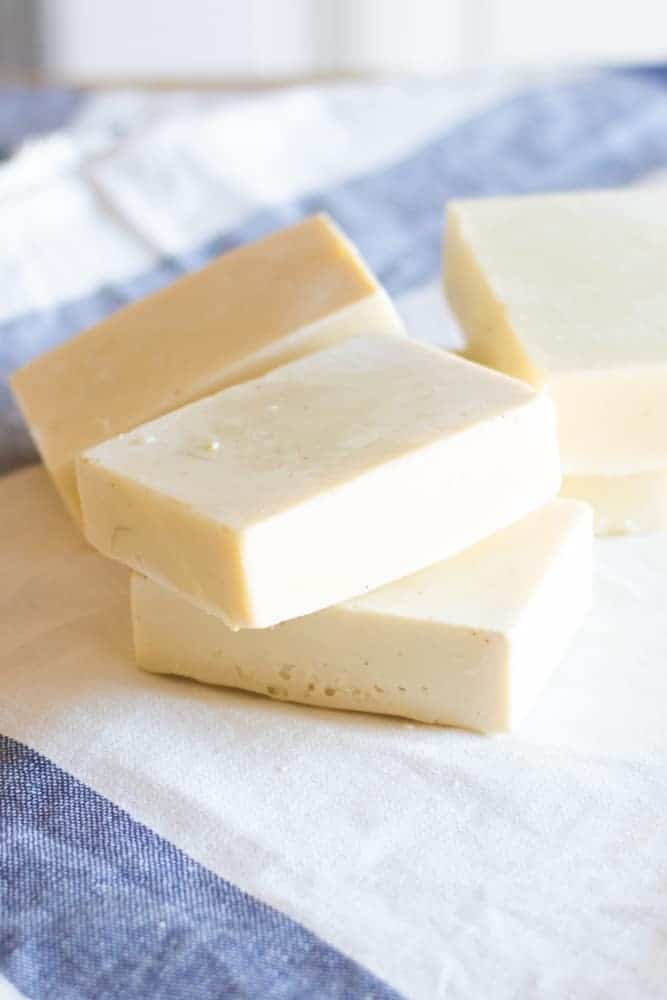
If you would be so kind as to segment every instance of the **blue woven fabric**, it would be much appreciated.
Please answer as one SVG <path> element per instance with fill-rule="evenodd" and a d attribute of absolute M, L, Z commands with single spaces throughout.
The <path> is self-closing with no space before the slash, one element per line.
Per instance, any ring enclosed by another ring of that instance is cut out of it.
<path fill-rule="evenodd" d="M 66 124 L 82 100 L 82 93 L 69 89 L 42 89 L 2 86 L 0 90 L 0 159 L 8 155 L 23 141 L 62 127 Z"/>
<path fill-rule="evenodd" d="M 352 1000 L 390 1000 L 398 994 L 294 922 L 212 874 L 113 805 L 33 751 L 0 736 L 0 970 L 33 1000 L 229 1000 L 246 997 L 267 1000 Z"/>
<path fill-rule="evenodd" d="M 667 72 L 622 71 L 603 73 L 574 83 L 546 86 L 515 96 L 437 136 L 402 160 L 339 185 L 266 210 L 245 220 L 241 225 L 175 259 L 165 259 L 150 271 L 44 313 L 20 317 L 0 327 L 0 371 L 83 329 L 115 309 L 162 286 L 184 272 L 200 267 L 214 256 L 292 222 L 313 211 L 328 211 L 357 245 L 391 295 L 398 296 L 433 279 L 439 273 L 444 207 L 450 198 L 622 185 L 636 180 L 650 170 L 667 165 Z"/>
<path fill-rule="evenodd" d="M 50 310 L 17 317 L 0 325 L 0 376 L 131 301 L 145 295 L 184 272 L 200 266 L 219 253 L 292 222 L 312 211 L 327 210 L 355 241 L 391 295 L 399 296 L 434 279 L 439 273 L 444 204 L 453 197 L 611 186 L 632 182 L 650 170 L 667 164 L 667 73 L 657 68 L 644 71 L 603 72 L 575 82 L 543 86 L 513 97 L 433 138 L 402 160 L 332 188 L 259 212 L 237 227 L 178 257 L 162 260 L 146 274 L 96 290 L 93 294 Z M 17 442 L 0 441 L 0 473 L 36 455 L 24 433 Z M 11 414 L 13 426 L 21 428 L 7 389 L 0 384 L 0 415 Z"/>
<path fill-rule="evenodd" d="M 396 994 L 293 922 L 216 877 L 32 751 L 3 738 L 0 742 L 1 777 L 0 802 L 0 968 L 33 1000 L 88 998 L 183 998 L 250 997 L 273 998 L 388 997 Z M 121 306 L 206 261 L 214 255 L 318 209 L 328 210 L 358 245 L 391 294 L 400 295 L 430 282 L 439 273 L 443 205 L 454 196 L 615 185 L 634 181 L 651 169 L 667 166 L 667 72 L 660 66 L 643 70 L 602 73 L 570 83 L 545 86 L 512 98 L 440 134 L 397 162 L 332 188 L 268 209 L 176 259 L 163 260 L 149 272 L 45 312 L 19 316 L 0 326 L 0 375 Z M 0 438 L 0 469 L 29 456 L 27 440 Z M 0 383 L 0 427 L 10 427 L 10 402 Z"/>

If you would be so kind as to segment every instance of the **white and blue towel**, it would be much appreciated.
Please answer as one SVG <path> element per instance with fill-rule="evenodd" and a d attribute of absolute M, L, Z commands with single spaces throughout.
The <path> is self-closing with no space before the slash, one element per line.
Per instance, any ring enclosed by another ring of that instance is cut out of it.
<path fill-rule="evenodd" d="M 667 540 L 659 537 L 598 543 L 598 604 L 584 632 L 531 718 L 514 737 L 491 739 L 397 721 L 304 709 L 127 670 L 73 696 L 58 668 L 33 676 L 0 678 L 0 854 L 0 971 L 24 996 L 38 1000 L 202 1000 L 243 997 L 284 1000 L 410 997 L 449 1000 L 634 1000 L 664 997 L 667 980 L 667 660 L 665 581 Z M 110 95 L 79 102 L 66 129 L 30 145 L 0 166 L 0 375 L 213 256 L 317 210 L 327 210 L 354 240 L 419 337 L 451 347 L 457 336 L 440 297 L 439 278 L 444 204 L 452 197 L 616 185 L 649 180 L 667 167 L 667 69 L 307 87 L 263 96 Z M 5 471 L 35 456 L 7 390 L 0 384 L 0 465 Z M 29 715 L 36 686 L 54 711 Z M 12 621 L 0 621 L 0 647 L 11 633 Z"/>

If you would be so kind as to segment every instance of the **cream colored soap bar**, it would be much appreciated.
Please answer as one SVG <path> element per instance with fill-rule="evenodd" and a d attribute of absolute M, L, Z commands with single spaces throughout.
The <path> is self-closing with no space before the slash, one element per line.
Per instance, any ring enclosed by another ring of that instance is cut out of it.
<path fill-rule="evenodd" d="M 558 499 L 461 554 L 365 596 L 267 630 L 232 631 L 222 622 L 138 574 L 132 578 L 132 605 L 136 654 L 139 665 L 150 671 L 186 675 L 205 682 L 240 688 L 305 704 L 382 713 L 484 731 L 511 730 L 528 711 L 565 650 L 589 607 L 591 590 L 591 513 L 586 505 Z"/>
<path fill-rule="evenodd" d="M 468 357 L 539 385 L 547 383 L 557 409 L 564 475 L 577 477 L 634 475 L 667 470 L 667 189 L 650 188 L 560 195 L 497 198 L 454 202 L 449 205 L 445 253 L 445 282 L 447 295 L 468 339 Z"/>
<path fill-rule="evenodd" d="M 234 626 L 262 627 L 302 615 L 375 588 L 471 545 L 540 505 L 559 488 L 560 474 L 552 403 L 522 383 L 405 337 L 356 337 L 175 412 L 87 452 L 79 459 L 78 472 L 86 536 L 100 551 L 185 594 Z"/>
<path fill-rule="evenodd" d="M 44 460 L 71 513 L 80 516 L 74 468 L 75 455 L 85 449 L 223 387 L 252 377 L 355 333 L 400 331 L 402 325 L 391 303 L 354 248 L 327 216 L 319 215 L 222 256 L 198 272 L 185 276 L 158 292 L 115 313 L 111 317 L 14 373 L 11 384 Z"/>
<path fill-rule="evenodd" d="M 561 491 L 562 496 L 585 500 L 593 506 L 595 513 L 595 532 L 602 535 L 667 531 L 667 469 L 660 472 L 652 472 L 626 476 L 565 477 Z"/>

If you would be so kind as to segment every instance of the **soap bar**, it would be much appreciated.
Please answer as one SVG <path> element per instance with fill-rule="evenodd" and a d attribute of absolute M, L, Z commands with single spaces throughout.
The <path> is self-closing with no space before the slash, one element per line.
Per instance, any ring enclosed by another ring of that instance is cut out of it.
<path fill-rule="evenodd" d="M 591 504 L 595 513 L 595 531 L 597 535 L 643 533 L 667 531 L 667 468 L 662 471 L 624 476 L 609 476 L 565 477 L 561 489 L 562 496 L 584 500 Z"/>
<path fill-rule="evenodd" d="M 82 450 L 231 384 L 252 378 L 281 364 L 355 333 L 400 331 L 402 325 L 393 306 L 352 245 L 327 216 L 317 215 L 251 244 L 224 254 L 196 273 L 189 274 L 156 293 L 121 310 L 89 330 L 26 365 L 12 376 L 11 385 L 43 458 L 73 516 L 80 516 L 74 469 L 75 456 Z"/>
<path fill-rule="evenodd" d="M 518 519 L 554 495 L 561 481 L 553 407 L 549 399 L 520 382 L 402 336 L 365 336 L 352 338 L 251 381 L 213 395 L 87 451 L 79 458 L 78 473 L 86 537 L 98 550 L 189 596 L 194 602 L 222 616 L 233 627 L 266 627 L 347 599 L 433 563 Z"/>
<path fill-rule="evenodd" d="M 430 723 L 454 725 L 482 731 L 511 730 L 528 711 L 563 654 L 590 605 L 592 540 L 590 507 L 573 501 L 553 500 L 515 524 L 458 555 L 372 593 L 270 629 L 233 632 L 222 621 L 138 574 L 132 578 L 132 610 L 137 664 L 149 671 L 186 675 L 204 682 L 240 688 L 299 703 L 402 716 Z"/>
<path fill-rule="evenodd" d="M 667 280 L 667 189 L 651 188 L 541 196 L 509 197 L 452 202 L 449 206 L 445 250 L 445 284 L 448 298 L 467 338 L 467 356 L 539 386 L 547 384 L 556 405 L 564 475 L 578 477 L 640 474 L 667 469 Z"/>

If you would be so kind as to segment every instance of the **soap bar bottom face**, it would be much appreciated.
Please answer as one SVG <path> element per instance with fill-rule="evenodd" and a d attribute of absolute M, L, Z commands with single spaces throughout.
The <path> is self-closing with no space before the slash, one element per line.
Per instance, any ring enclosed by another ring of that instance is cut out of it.
<path fill-rule="evenodd" d="M 597 535 L 644 533 L 667 531 L 667 468 L 663 471 L 650 472 L 633 475 L 607 476 L 598 475 L 588 476 L 565 476 L 560 495 L 568 498 L 582 500 L 590 503 L 594 511 L 594 528 Z"/>

